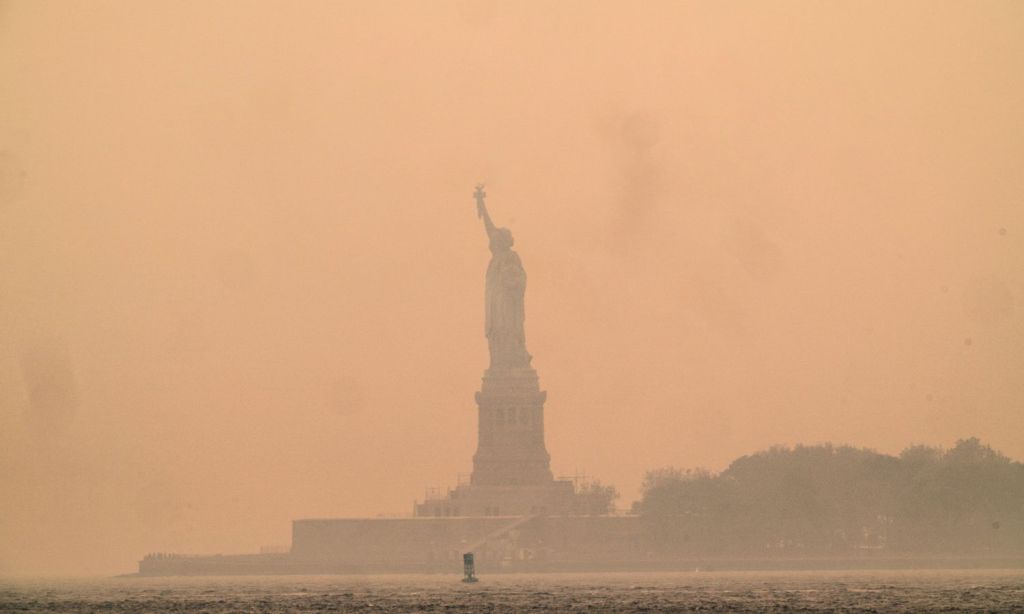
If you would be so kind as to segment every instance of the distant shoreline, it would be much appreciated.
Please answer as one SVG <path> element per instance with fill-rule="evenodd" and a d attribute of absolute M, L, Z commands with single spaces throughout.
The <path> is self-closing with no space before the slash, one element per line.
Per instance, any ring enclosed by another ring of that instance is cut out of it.
<path fill-rule="evenodd" d="M 722 558 L 663 559 L 639 561 L 529 561 L 483 562 L 477 566 L 480 574 L 550 573 L 604 573 L 761 571 L 948 570 L 991 569 L 1024 569 L 1024 554 L 1015 556 L 938 556 L 874 557 Z M 119 577 L 278 575 L 340 575 L 461 574 L 461 567 L 453 563 L 413 564 L 356 564 L 294 559 L 286 554 L 269 555 L 223 555 L 199 556 L 168 560 L 166 565 Z"/>

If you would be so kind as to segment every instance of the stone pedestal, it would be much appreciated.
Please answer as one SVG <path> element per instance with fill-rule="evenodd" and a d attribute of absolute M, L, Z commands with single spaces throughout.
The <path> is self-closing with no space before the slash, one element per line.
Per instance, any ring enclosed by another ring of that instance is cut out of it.
<path fill-rule="evenodd" d="M 476 486 L 533 486 L 549 484 L 553 478 L 550 468 L 550 456 L 546 449 L 544 438 L 544 404 L 547 393 L 540 390 L 536 370 L 528 368 L 488 369 L 483 377 L 481 390 L 475 394 L 478 410 L 478 448 L 473 458 L 474 468 L 470 484 Z"/>
<path fill-rule="evenodd" d="M 554 480 L 550 467 L 550 456 L 545 446 L 544 429 L 544 404 L 547 393 L 540 390 L 536 371 L 529 367 L 514 368 L 493 368 L 485 371 L 480 392 L 475 393 L 478 410 L 478 446 L 473 458 L 473 471 L 469 483 L 460 485 L 442 497 L 430 498 L 415 505 L 414 512 L 416 516 L 507 516 L 562 515 L 573 513 L 575 495 L 573 483 L 568 480 Z"/>

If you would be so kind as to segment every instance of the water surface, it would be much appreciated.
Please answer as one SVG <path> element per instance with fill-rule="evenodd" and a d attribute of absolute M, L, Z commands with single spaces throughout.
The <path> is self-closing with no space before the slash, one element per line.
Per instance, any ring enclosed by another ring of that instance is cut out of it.
<path fill-rule="evenodd" d="M 622 573 L 596 574 L 518 574 L 486 576 L 477 584 L 462 584 L 457 576 L 315 576 L 47 579 L 0 579 L 0 611 L 89 612 L 297 612 L 334 611 L 417 612 L 512 612 L 544 610 L 567 611 L 798 611 L 905 612 L 935 611 L 958 612 L 1024 612 L 1024 570 L 761 572 Z"/>

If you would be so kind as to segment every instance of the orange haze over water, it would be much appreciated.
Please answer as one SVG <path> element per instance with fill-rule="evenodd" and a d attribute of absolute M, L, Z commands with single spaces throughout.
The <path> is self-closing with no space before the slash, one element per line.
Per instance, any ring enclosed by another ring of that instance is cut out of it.
<path fill-rule="evenodd" d="M 1020 461 L 1024 452 L 1024 2 L 735 2 L 23 2 L 0 3 L 0 574 L 128 572 L 146 551 L 243 552 L 289 541 L 291 518 L 408 513 L 426 485 L 449 486 L 470 469 L 476 434 L 474 394 L 488 359 L 483 329 L 483 281 L 489 252 L 471 194 L 476 181 L 486 181 L 494 222 L 512 229 L 527 273 L 527 342 L 547 396 L 547 441 L 556 475 L 581 471 L 620 488 L 623 508 L 637 497 L 644 471 L 671 464 L 722 469 L 735 457 L 776 444 L 837 442 L 895 453 L 913 443 L 946 446 L 972 435 Z"/>

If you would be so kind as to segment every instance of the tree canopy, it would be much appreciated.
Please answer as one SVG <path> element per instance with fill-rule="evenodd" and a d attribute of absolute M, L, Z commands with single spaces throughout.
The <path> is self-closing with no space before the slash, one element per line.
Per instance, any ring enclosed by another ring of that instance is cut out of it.
<path fill-rule="evenodd" d="M 633 510 L 643 515 L 651 543 L 659 549 L 705 553 L 774 552 L 835 552 L 863 550 L 888 550 L 902 552 L 987 552 L 1024 550 L 1024 464 L 1013 461 L 974 438 L 959 440 L 951 450 L 914 445 L 895 457 L 864 449 L 830 445 L 776 447 L 739 458 L 718 475 L 702 469 L 661 468 L 647 473 L 641 498 Z"/>

